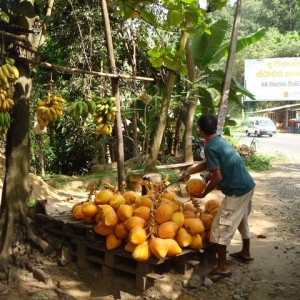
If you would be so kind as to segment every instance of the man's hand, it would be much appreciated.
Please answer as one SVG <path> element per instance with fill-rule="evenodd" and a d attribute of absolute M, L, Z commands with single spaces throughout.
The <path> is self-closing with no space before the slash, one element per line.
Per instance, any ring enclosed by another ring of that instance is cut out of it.
<path fill-rule="evenodd" d="M 191 177 L 189 172 L 186 170 L 182 173 L 182 174 L 179 179 L 181 181 L 188 181 L 190 178 Z"/>
<path fill-rule="evenodd" d="M 204 193 L 190 193 L 191 196 L 197 198 L 203 198 L 208 194 Z"/>

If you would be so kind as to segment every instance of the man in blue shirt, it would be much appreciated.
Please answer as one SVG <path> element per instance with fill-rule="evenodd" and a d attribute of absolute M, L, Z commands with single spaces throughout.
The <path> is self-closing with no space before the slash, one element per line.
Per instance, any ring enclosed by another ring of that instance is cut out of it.
<path fill-rule="evenodd" d="M 199 132 L 206 141 L 206 144 L 204 149 L 206 160 L 194 167 L 187 169 L 181 176 L 181 180 L 188 180 L 191 174 L 201 172 L 207 170 L 209 173 L 209 181 L 203 192 L 193 196 L 197 198 L 203 198 L 210 192 L 219 187 L 225 196 L 221 204 L 221 206 L 213 222 L 210 237 L 210 241 L 216 245 L 218 260 L 217 268 L 211 272 L 208 276 L 212 281 L 216 282 L 223 278 L 228 277 L 232 275 L 227 264 L 226 257 L 226 250 L 232 239 L 237 229 L 238 229 L 241 235 L 243 243 L 242 250 L 238 252 L 229 254 L 230 256 L 241 261 L 247 262 L 253 260 L 250 254 L 250 232 L 248 222 L 248 216 L 251 210 L 251 205 L 255 184 L 250 174 L 246 169 L 242 160 L 236 150 L 226 141 L 221 137 L 217 135 L 217 118 L 213 115 L 202 115 L 198 121 Z"/>

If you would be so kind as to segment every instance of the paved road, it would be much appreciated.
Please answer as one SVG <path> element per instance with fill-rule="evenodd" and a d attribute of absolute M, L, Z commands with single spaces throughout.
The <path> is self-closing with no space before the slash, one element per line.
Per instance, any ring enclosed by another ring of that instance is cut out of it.
<path fill-rule="evenodd" d="M 294 161 L 300 161 L 300 134 L 281 133 L 277 133 L 272 137 L 265 136 L 254 138 L 256 137 L 248 137 L 243 134 L 238 134 L 238 136 L 240 143 L 250 146 L 251 142 L 255 141 L 257 146 L 257 152 L 259 153 L 280 156 L 282 156 Z"/>

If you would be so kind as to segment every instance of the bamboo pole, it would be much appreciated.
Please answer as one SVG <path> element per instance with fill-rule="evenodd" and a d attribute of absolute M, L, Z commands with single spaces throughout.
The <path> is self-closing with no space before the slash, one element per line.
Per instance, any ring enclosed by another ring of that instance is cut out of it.
<path fill-rule="evenodd" d="M 25 35 L 17 35 L 3 31 L 0 31 L 0 35 L 4 35 L 9 37 L 15 40 L 21 41 L 26 43 L 29 44 L 29 41 Z"/>
<path fill-rule="evenodd" d="M 223 132 L 225 121 L 225 117 L 227 109 L 228 104 L 228 100 L 230 88 L 232 77 L 233 66 L 236 49 L 238 34 L 241 16 L 241 8 L 242 0 L 238 0 L 236 5 L 236 9 L 234 22 L 232 31 L 230 47 L 225 73 L 225 76 L 223 88 L 218 115 L 218 127 L 217 131 L 220 136 Z"/>
<path fill-rule="evenodd" d="M 32 59 L 22 58 L 27 61 L 31 64 L 36 65 L 40 67 L 52 69 L 62 73 L 69 73 L 86 74 L 100 77 L 104 77 L 115 78 L 132 80 L 149 81 L 154 81 L 154 78 L 145 77 L 133 76 L 125 74 L 117 74 L 107 73 L 95 71 L 91 71 L 79 69 L 78 68 L 68 67 L 52 64 L 45 62 L 38 62 Z"/>
<path fill-rule="evenodd" d="M 116 130 L 115 131 L 115 135 L 117 143 L 117 161 L 118 179 L 118 183 L 119 191 L 125 180 L 124 155 L 124 147 L 122 129 L 121 109 L 119 91 L 119 77 L 111 78 L 112 88 L 112 96 L 116 98 L 116 110 L 117 108 L 115 123 Z M 109 58 L 110 67 L 112 72 L 117 75 L 117 70 L 115 60 L 114 50 L 111 31 L 110 22 L 106 0 L 101 0 L 102 11 L 103 15 L 103 19 L 105 26 L 105 31 L 106 41 Z"/>

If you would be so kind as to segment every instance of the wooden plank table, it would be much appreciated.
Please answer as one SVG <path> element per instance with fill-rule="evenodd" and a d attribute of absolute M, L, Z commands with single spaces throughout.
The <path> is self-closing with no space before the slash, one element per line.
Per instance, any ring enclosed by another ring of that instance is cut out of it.
<path fill-rule="evenodd" d="M 131 253 L 125 251 L 123 247 L 112 250 L 107 250 L 105 244 L 105 238 L 99 235 L 94 232 L 94 224 L 87 224 L 81 221 L 75 220 L 72 215 L 50 216 L 39 214 L 36 218 L 43 229 L 69 242 L 75 249 L 73 252 L 76 257 L 78 268 L 86 268 L 89 263 L 100 265 L 104 278 L 109 281 L 113 280 L 115 271 L 122 271 L 135 276 L 136 288 L 142 291 L 154 284 L 154 281 L 164 276 L 158 267 L 163 266 L 165 270 L 166 265 L 170 265 L 170 268 L 174 268 L 180 274 L 184 275 L 201 262 L 191 259 L 190 254 L 196 253 L 196 250 L 188 249 L 184 249 L 182 253 L 174 257 L 167 257 L 163 259 L 152 257 L 145 262 L 139 262 L 132 258 Z"/>

